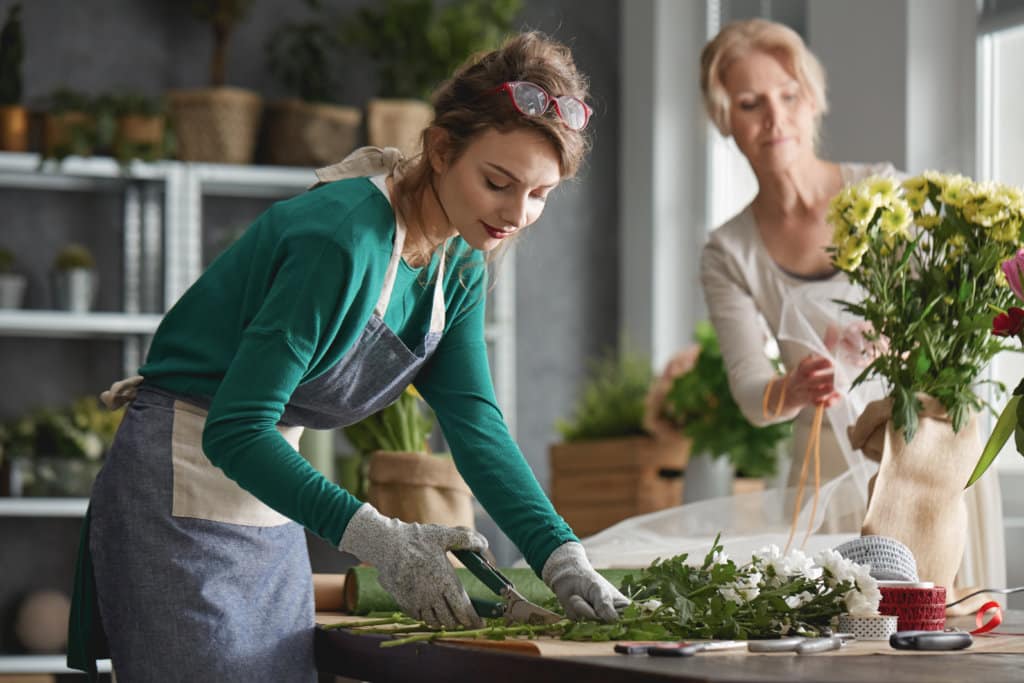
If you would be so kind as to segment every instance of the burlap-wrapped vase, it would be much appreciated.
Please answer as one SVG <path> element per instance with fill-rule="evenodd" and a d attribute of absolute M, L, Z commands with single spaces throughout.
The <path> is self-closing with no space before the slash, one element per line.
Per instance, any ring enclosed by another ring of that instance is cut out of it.
<path fill-rule="evenodd" d="M 861 535 L 881 535 L 899 540 L 914 553 L 920 580 L 929 581 L 946 588 L 948 602 L 957 599 L 954 581 L 963 557 L 967 535 L 968 515 L 964 499 L 964 488 L 982 450 L 977 419 L 973 416 L 959 432 L 953 432 L 951 418 L 939 401 L 928 395 L 917 395 L 923 406 L 917 432 L 908 445 L 901 432 L 895 431 L 892 424 L 892 398 L 869 403 L 858 420 L 849 430 L 851 445 L 879 464 L 879 470 L 869 484 L 869 501 Z"/>
<path fill-rule="evenodd" d="M 471 491 L 457 470 L 451 456 L 420 453 L 379 451 L 371 454 L 368 472 L 368 501 L 384 515 L 397 517 L 406 522 L 430 523 L 475 528 Z"/>

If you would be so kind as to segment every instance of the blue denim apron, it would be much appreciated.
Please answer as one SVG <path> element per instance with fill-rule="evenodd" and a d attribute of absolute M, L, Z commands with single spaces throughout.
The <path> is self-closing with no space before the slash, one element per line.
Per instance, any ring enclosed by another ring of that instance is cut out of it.
<path fill-rule="evenodd" d="M 316 681 L 313 647 L 314 611 L 311 574 L 303 528 L 271 509 L 229 479 L 202 454 L 201 438 L 206 406 L 192 398 L 177 396 L 142 384 L 128 408 L 110 453 L 94 487 L 85 533 L 91 561 L 80 562 L 78 584 L 93 569 L 98 605 L 117 677 L 122 681 Z M 411 351 L 383 321 L 401 259 L 406 229 L 396 221 L 396 236 L 382 292 L 365 330 L 340 362 L 320 377 L 296 387 L 277 429 L 295 447 L 302 427 L 325 429 L 353 424 L 395 401 L 436 348 L 446 323 L 443 284 L 446 250 L 442 248 L 435 282 L 429 331 L 416 349 Z M 76 586 L 78 620 L 87 632 L 90 626 L 87 599 Z M 371 179 L 388 196 L 384 175 Z"/>

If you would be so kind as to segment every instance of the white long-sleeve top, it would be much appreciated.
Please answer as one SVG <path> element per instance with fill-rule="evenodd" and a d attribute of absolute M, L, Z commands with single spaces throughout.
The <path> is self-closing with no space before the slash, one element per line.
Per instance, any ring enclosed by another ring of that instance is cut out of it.
<path fill-rule="evenodd" d="M 745 416 L 755 425 L 764 425 L 798 418 L 794 448 L 802 452 L 814 410 L 810 407 L 784 412 L 776 417 L 766 417 L 762 412 L 762 400 L 767 383 L 777 374 L 765 352 L 767 331 L 778 343 L 781 361 L 787 369 L 795 367 L 807 352 L 806 347 L 778 338 L 784 301 L 797 286 L 805 293 L 817 283 L 833 287 L 838 282 L 847 283 L 846 275 L 840 271 L 827 278 L 817 280 L 799 277 L 784 270 L 770 256 L 758 230 L 752 209 L 750 205 L 712 232 L 702 252 L 701 277 L 707 308 L 717 333 L 733 396 Z M 821 434 L 822 472 L 827 478 L 847 468 L 827 420 Z M 840 167 L 844 186 L 872 175 L 897 175 L 890 163 L 870 164 L 842 163 Z"/>

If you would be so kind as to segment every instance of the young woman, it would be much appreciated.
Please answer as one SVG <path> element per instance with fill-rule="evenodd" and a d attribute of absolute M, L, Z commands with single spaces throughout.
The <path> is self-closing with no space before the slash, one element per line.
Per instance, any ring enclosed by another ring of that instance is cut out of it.
<path fill-rule="evenodd" d="M 538 219 L 553 188 L 576 171 L 586 151 L 587 87 L 567 48 L 537 33 L 526 33 L 463 66 L 434 94 L 435 120 L 422 134 L 423 155 L 404 163 L 390 150 L 361 149 L 340 165 L 320 171 L 320 187 L 270 208 L 207 270 L 164 317 L 138 379 L 117 384 L 111 394 L 132 400 L 94 491 L 87 530 L 98 608 L 118 677 L 127 680 L 314 680 L 312 587 L 303 526 L 378 568 L 381 582 L 406 613 L 439 627 L 480 624 L 445 555 L 449 549 L 485 549 L 487 540 L 472 530 L 406 523 L 385 516 L 324 478 L 295 450 L 301 427 L 331 428 L 354 423 L 388 405 L 412 382 L 435 411 L 457 466 L 478 499 L 556 594 L 570 616 L 613 620 L 627 600 L 592 568 L 572 531 L 554 511 L 508 431 L 494 398 L 484 339 L 485 254 L 503 245 Z M 87 622 L 87 610 L 77 609 L 76 622 Z"/>

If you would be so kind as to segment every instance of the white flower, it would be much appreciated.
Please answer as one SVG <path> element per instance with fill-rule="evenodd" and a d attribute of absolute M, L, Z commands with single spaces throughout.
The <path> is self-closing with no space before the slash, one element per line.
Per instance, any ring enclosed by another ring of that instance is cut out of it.
<path fill-rule="evenodd" d="M 729 558 L 727 554 L 724 550 L 719 551 L 715 551 L 713 554 L 712 559 L 713 564 L 724 564 L 728 562 Z"/>
<path fill-rule="evenodd" d="M 647 600 L 643 602 L 638 603 L 638 607 L 643 611 L 648 612 L 653 612 L 662 606 L 662 601 L 652 598 Z"/>
<path fill-rule="evenodd" d="M 785 597 L 784 599 L 788 607 L 795 609 L 809 602 L 814 599 L 815 595 L 806 591 L 804 591 L 799 594 Z"/>

